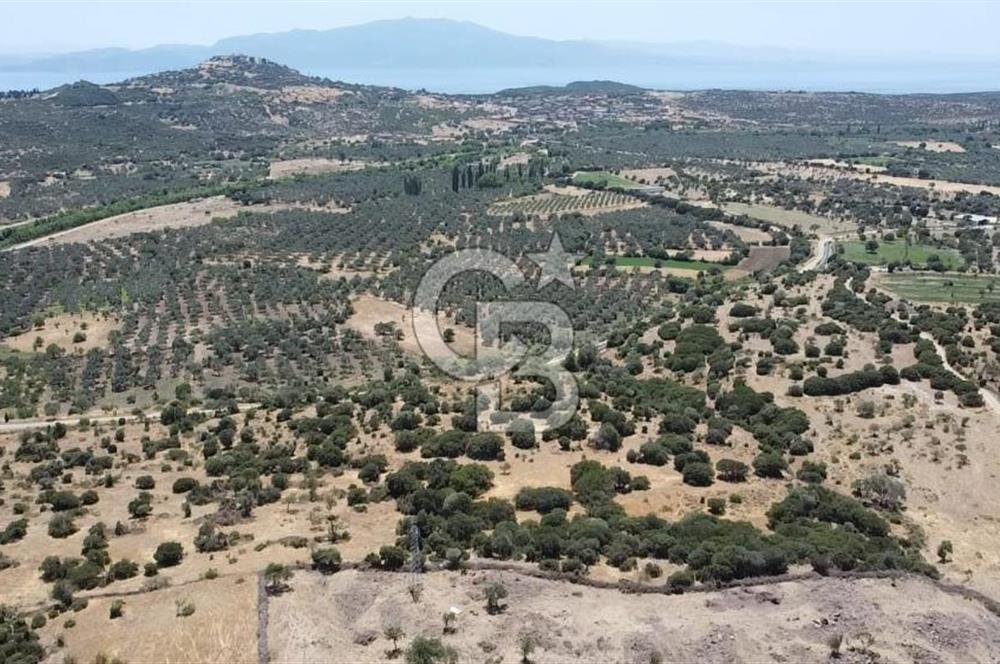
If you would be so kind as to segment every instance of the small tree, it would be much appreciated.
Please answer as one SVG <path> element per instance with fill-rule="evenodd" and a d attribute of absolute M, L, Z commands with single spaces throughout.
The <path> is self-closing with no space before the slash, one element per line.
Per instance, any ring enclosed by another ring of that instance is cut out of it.
<path fill-rule="evenodd" d="M 337 549 L 333 547 L 318 548 L 313 550 L 312 554 L 313 568 L 324 574 L 331 574 L 339 571 L 341 564 L 341 555 Z"/>
<path fill-rule="evenodd" d="M 521 654 L 521 658 L 522 664 L 531 664 L 530 656 L 534 651 L 536 647 L 536 642 L 534 637 L 529 634 L 522 634 L 519 640 L 519 646 Z"/>
<path fill-rule="evenodd" d="M 839 658 L 841 655 L 841 648 L 843 641 L 843 633 L 835 633 L 828 638 L 827 642 L 830 652 L 830 658 Z"/>
<path fill-rule="evenodd" d="M 487 586 L 484 593 L 487 604 L 487 610 L 490 615 L 495 615 L 502 612 L 506 606 L 500 602 L 508 596 L 508 592 L 506 588 L 502 583 L 496 582 Z"/>
<path fill-rule="evenodd" d="M 884 473 L 876 473 L 854 483 L 852 487 L 853 492 L 864 504 L 879 510 L 893 512 L 902 510 L 905 500 L 905 489 L 902 483 Z"/>
<path fill-rule="evenodd" d="M 383 630 L 383 635 L 386 639 L 391 641 L 393 645 L 392 649 L 387 653 L 389 658 L 393 658 L 399 655 L 400 649 L 398 646 L 398 641 L 405 637 L 405 633 L 401 626 L 397 625 L 389 625 Z"/>
<path fill-rule="evenodd" d="M 451 634 L 455 632 L 455 623 L 457 619 L 457 613 L 449 608 L 442 616 L 443 624 L 443 634 Z"/>
<path fill-rule="evenodd" d="M 944 540 L 939 545 L 937 549 L 937 553 L 939 560 L 939 562 L 943 564 L 949 562 L 949 559 L 953 552 L 953 543 L 949 540 Z"/>
<path fill-rule="evenodd" d="M 278 563 L 269 563 L 265 569 L 264 576 L 265 577 L 266 589 L 269 594 L 276 594 L 280 592 L 285 588 L 286 582 L 292 578 L 293 574 L 292 570 L 288 566 Z"/>

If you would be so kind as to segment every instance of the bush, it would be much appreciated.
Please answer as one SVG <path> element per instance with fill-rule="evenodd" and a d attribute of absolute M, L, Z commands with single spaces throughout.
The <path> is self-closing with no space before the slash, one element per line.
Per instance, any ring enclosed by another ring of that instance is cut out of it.
<path fill-rule="evenodd" d="M 323 574 L 332 574 L 337 572 L 341 569 L 342 559 L 340 552 L 334 547 L 325 547 L 313 549 L 311 556 L 313 568 Z"/>
<path fill-rule="evenodd" d="M 647 441 L 640 446 L 637 460 L 641 463 L 656 466 L 662 466 L 667 464 L 669 460 L 670 452 L 668 448 L 659 440 Z"/>
<path fill-rule="evenodd" d="M 23 518 L 9 523 L 3 531 L 0 531 L 0 545 L 9 544 L 19 541 L 27 534 L 28 520 Z"/>
<path fill-rule="evenodd" d="M 404 656 L 405 664 L 445 664 L 458 661 L 457 652 L 452 648 L 442 643 L 440 639 L 416 636 L 407 649 Z"/>
<path fill-rule="evenodd" d="M 382 568 L 388 570 L 396 570 L 400 569 L 405 565 L 407 558 L 406 552 L 400 547 L 389 545 L 383 545 L 379 551 L 379 560 Z"/>
<path fill-rule="evenodd" d="M 79 531 L 77 527 L 70 516 L 66 514 L 55 514 L 48 524 L 48 533 L 51 537 L 60 539 L 68 537 Z"/>
<path fill-rule="evenodd" d="M 782 455 L 772 452 L 764 452 L 757 455 L 753 461 L 753 466 L 755 474 L 760 477 L 779 479 L 783 477 L 783 473 L 787 468 L 787 463 Z"/>
<path fill-rule="evenodd" d="M 512 424 L 512 429 L 509 433 L 512 445 L 517 448 L 527 450 L 534 449 L 537 445 L 536 437 L 534 428 L 531 422 L 523 422 L 519 421 Z"/>
<path fill-rule="evenodd" d="M 694 576 L 689 570 L 680 570 L 670 575 L 667 580 L 667 587 L 676 592 L 681 592 L 692 587 L 695 581 Z"/>
<path fill-rule="evenodd" d="M 880 510 L 894 512 L 902 509 L 905 499 L 905 488 L 901 482 L 883 473 L 877 473 L 853 483 L 852 491 L 866 506 L 873 507 Z"/>
<path fill-rule="evenodd" d="M 721 516 L 725 514 L 726 506 L 726 501 L 724 498 L 714 497 L 707 500 L 707 505 L 709 513 L 717 516 Z"/>
<path fill-rule="evenodd" d="M 466 451 L 466 455 L 470 458 L 477 460 L 503 460 L 504 456 L 504 441 L 503 437 L 495 433 L 487 432 L 482 432 L 473 435 L 469 440 Z"/>
<path fill-rule="evenodd" d="M 719 480 L 730 482 L 742 482 L 746 480 L 749 470 L 748 466 L 740 461 L 725 458 L 720 460 L 716 465 Z"/>
<path fill-rule="evenodd" d="M 597 432 L 590 438 L 590 446 L 596 449 L 614 452 L 619 450 L 621 446 L 621 436 L 617 429 L 609 422 L 603 422 L 600 426 Z"/>
<path fill-rule="evenodd" d="M 572 503 L 572 494 L 564 489 L 552 487 L 541 487 L 537 488 L 525 487 L 520 489 L 515 498 L 515 505 L 518 510 L 532 510 L 544 514 L 556 509 L 568 510 Z"/>
<path fill-rule="evenodd" d="M 714 472 L 710 464 L 696 461 L 685 464 L 682 471 L 683 479 L 683 483 L 693 486 L 698 486 L 702 487 L 712 485 L 714 478 Z"/>
<path fill-rule="evenodd" d="M 112 564 L 109 568 L 107 574 L 108 581 L 112 581 L 123 580 L 135 577 L 138 573 L 138 565 L 130 560 L 126 559 L 122 559 Z"/>
<path fill-rule="evenodd" d="M 465 464 L 454 470 L 449 477 L 449 484 L 452 489 L 465 493 L 474 498 L 479 496 L 491 488 L 494 476 L 492 470 L 481 464 Z"/>
<path fill-rule="evenodd" d="M 180 563 L 184 556 L 183 547 L 179 542 L 172 541 L 161 543 L 154 552 L 153 557 L 159 568 L 175 566 Z"/>
<path fill-rule="evenodd" d="M 155 481 L 153 477 L 148 475 L 144 475 L 137 478 L 135 482 L 135 488 L 143 491 L 147 491 L 152 490 L 155 486 Z"/>
<path fill-rule="evenodd" d="M 194 478 L 188 477 L 182 477 L 173 482 L 172 491 L 175 494 L 181 494 L 189 492 L 198 486 L 198 482 Z"/>

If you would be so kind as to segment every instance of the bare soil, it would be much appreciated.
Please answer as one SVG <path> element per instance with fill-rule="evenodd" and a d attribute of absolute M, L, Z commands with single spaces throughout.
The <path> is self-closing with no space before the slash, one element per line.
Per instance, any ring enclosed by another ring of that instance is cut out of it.
<path fill-rule="evenodd" d="M 991 662 L 1000 657 L 1000 619 L 979 604 L 945 592 L 922 579 L 878 580 L 815 579 L 689 595 L 625 594 L 621 592 L 495 571 L 433 573 L 420 576 L 421 601 L 413 602 L 407 589 L 413 578 L 408 574 L 391 575 L 349 571 L 326 577 L 300 571 L 292 581 L 292 591 L 271 599 L 269 639 L 272 662 L 384 662 L 393 644 L 381 635 L 385 627 L 398 624 L 406 634 L 399 646 L 404 647 L 416 636 L 436 637 L 457 651 L 459 661 L 521 661 L 520 641 L 527 636 L 536 644 L 530 660 L 539 664 L 562 662 L 644 662 L 828 661 L 831 637 L 842 636 L 842 661 L 935 662 Z M 490 616 L 485 609 L 483 589 L 490 583 L 501 582 L 509 592 L 506 611 Z M 452 609 L 458 611 L 454 633 L 443 635 L 441 615 Z"/>
<path fill-rule="evenodd" d="M 34 244 L 60 244 L 99 241 L 142 232 L 150 232 L 173 228 L 182 228 L 204 225 L 217 218 L 226 219 L 234 217 L 244 207 L 222 195 L 208 198 L 173 204 L 158 206 L 110 217 L 35 240 L 23 246 Z"/>
<path fill-rule="evenodd" d="M 359 161 L 345 161 L 323 158 L 299 158 L 271 162 L 268 176 L 271 180 L 299 174 L 312 175 L 324 173 L 361 170 L 370 164 Z"/>
<path fill-rule="evenodd" d="M 896 141 L 895 144 L 903 147 L 923 149 L 932 152 L 939 152 L 962 153 L 966 152 L 965 148 L 958 143 L 947 141 L 936 141 L 930 140 L 928 141 Z"/>
<path fill-rule="evenodd" d="M 109 344 L 109 334 L 119 327 L 119 322 L 116 318 L 106 313 L 83 312 L 76 314 L 63 314 L 47 317 L 41 327 L 35 327 L 24 333 L 4 339 L 0 345 L 10 349 L 26 353 L 45 350 L 48 346 L 54 344 L 67 351 L 85 351 L 95 348 L 106 348 Z M 79 342 L 74 341 L 74 336 L 81 332 L 86 338 Z"/>

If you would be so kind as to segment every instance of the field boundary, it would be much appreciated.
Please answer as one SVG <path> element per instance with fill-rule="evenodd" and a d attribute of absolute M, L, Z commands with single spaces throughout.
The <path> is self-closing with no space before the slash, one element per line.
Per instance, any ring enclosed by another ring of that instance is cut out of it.
<path fill-rule="evenodd" d="M 269 598 L 264 571 L 262 570 L 257 573 L 258 599 L 257 604 L 258 626 L 258 638 L 257 642 L 258 664 L 269 664 L 268 626 L 269 624 Z"/>

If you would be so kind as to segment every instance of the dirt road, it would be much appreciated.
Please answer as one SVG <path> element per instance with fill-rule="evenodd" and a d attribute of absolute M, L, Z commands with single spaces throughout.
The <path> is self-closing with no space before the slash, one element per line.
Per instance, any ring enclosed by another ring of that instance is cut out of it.
<path fill-rule="evenodd" d="M 799 272 L 814 271 L 822 270 L 832 255 L 834 246 L 834 239 L 830 236 L 825 235 L 819 237 L 816 242 L 814 248 L 813 253 L 808 260 L 803 263 L 799 268 Z"/>
<path fill-rule="evenodd" d="M 73 417 L 55 418 L 39 418 L 8 421 L 0 424 L 0 434 L 42 429 L 60 423 L 65 426 L 70 427 L 78 425 L 81 419 L 86 419 L 92 424 L 114 424 L 120 421 L 131 422 L 146 420 L 157 420 L 160 416 L 162 411 L 151 411 L 140 414 L 98 415 L 81 414 Z M 217 409 L 193 409 L 188 411 L 189 414 L 213 415 Z M 242 403 L 238 405 L 240 412 L 260 407 L 260 403 Z"/>

